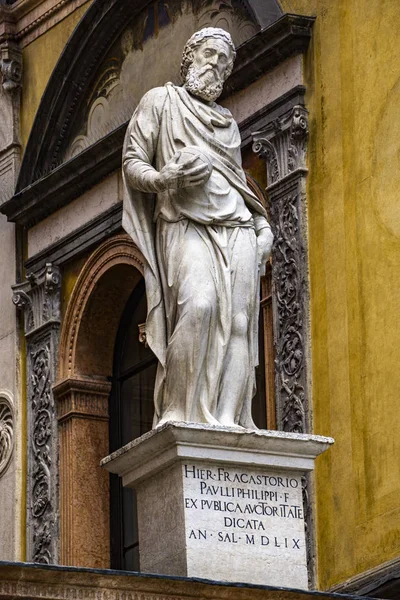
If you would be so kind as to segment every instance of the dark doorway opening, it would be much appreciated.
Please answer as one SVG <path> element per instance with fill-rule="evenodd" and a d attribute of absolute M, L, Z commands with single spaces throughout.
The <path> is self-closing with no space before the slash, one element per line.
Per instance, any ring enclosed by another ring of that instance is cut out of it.
<path fill-rule="evenodd" d="M 116 337 L 111 394 L 109 407 L 110 423 L 110 452 L 114 451 L 150 430 L 152 426 L 154 407 L 153 402 L 154 388 L 157 365 L 157 359 L 150 349 L 139 341 L 139 325 L 146 321 L 147 307 L 144 280 L 141 280 L 132 293 L 124 310 Z M 111 474 L 110 485 L 110 514 L 111 568 L 136 571 L 140 570 L 139 559 L 138 535 L 135 492 L 131 489 L 122 487 L 121 478 Z"/>

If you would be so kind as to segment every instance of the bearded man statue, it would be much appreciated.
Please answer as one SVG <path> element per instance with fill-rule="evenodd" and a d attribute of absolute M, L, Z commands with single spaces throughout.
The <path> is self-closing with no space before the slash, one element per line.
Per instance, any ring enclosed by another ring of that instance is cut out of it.
<path fill-rule="evenodd" d="M 241 162 L 239 129 L 230 112 L 215 102 L 232 70 L 236 52 L 229 33 L 217 28 L 206 28 L 194 34 L 188 41 L 184 50 L 181 71 L 184 82 L 182 88 L 169 83 L 163 87 L 152 89 L 143 97 L 132 117 L 126 135 L 123 153 L 123 174 L 125 188 L 123 226 L 144 255 L 148 313 L 146 327 L 147 342 L 159 360 L 156 383 L 154 427 L 169 420 L 255 428 L 251 413 L 251 401 L 255 391 L 255 367 L 258 363 L 259 270 L 271 252 L 272 236 L 264 208 L 247 185 Z"/>

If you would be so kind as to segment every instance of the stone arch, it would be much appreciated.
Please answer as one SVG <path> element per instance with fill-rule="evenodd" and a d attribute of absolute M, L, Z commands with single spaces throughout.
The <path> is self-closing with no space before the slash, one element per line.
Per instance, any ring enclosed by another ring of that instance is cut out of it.
<path fill-rule="evenodd" d="M 94 0 L 78 24 L 67 43 L 50 78 L 37 112 L 24 154 L 18 179 L 16 191 L 18 193 L 54 170 L 63 162 L 63 157 L 71 141 L 71 134 L 93 84 L 98 74 L 96 66 L 102 63 L 108 52 L 125 29 L 127 23 L 139 17 L 141 11 L 150 5 L 150 0 L 137 0 L 133 3 L 129 0 Z M 263 29 L 273 23 L 284 14 L 277 0 L 238 0 L 257 29 Z M 121 135 L 117 135 L 118 141 L 122 145 Z"/>
<path fill-rule="evenodd" d="M 108 343 L 117 330 L 119 319 L 129 295 L 143 275 L 144 258 L 127 234 L 123 234 L 108 239 L 91 255 L 82 270 L 73 289 L 63 321 L 60 340 L 59 380 L 74 377 L 111 375 L 113 347 Z M 96 349 L 95 355 L 91 355 L 90 349 Z M 103 347 L 96 346 L 102 343 Z"/>
<path fill-rule="evenodd" d="M 53 389 L 57 407 L 60 447 L 60 552 L 61 564 L 100 568 L 110 568 L 110 537 L 109 476 L 100 466 L 100 460 L 109 453 L 108 404 L 110 390 L 115 338 L 122 312 L 130 295 L 143 276 L 144 258 L 127 234 L 111 237 L 95 250 L 83 266 L 70 297 L 63 321 L 60 339 L 59 368 L 58 382 Z M 96 527 L 93 527 L 93 506 L 94 502 L 96 506 Z"/>

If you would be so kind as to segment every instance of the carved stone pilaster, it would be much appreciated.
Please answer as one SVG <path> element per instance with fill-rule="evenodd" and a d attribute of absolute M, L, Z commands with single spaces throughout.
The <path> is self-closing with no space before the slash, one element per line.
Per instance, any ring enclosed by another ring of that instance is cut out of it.
<path fill-rule="evenodd" d="M 59 512 L 58 489 L 58 432 L 56 408 L 52 388 L 56 376 L 60 320 L 60 291 L 61 279 L 58 267 L 48 264 L 37 273 L 28 274 L 26 282 L 13 286 L 13 303 L 24 312 L 27 347 L 27 392 L 28 452 L 27 511 L 28 561 L 49 564 L 57 564 L 59 556 Z"/>
<path fill-rule="evenodd" d="M 278 428 L 285 431 L 304 433 L 311 430 L 310 398 L 311 376 L 309 315 L 308 242 L 305 181 L 307 173 L 306 158 L 308 131 L 308 111 L 301 105 L 296 105 L 271 121 L 264 129 L 253 134 L 253 151 L 266 161 L 268 186 L 267 190 L 274 241 L 272 253 L 272 291 L 274 323 L 275 367 L 275 385 Z M 304 512 L 306 523 L 307 559 L 309 574 L 309 586 L 313 586 L 315 568 L 314 561 L 315 551 L 312 508 L 310 500 L 311 481 L 309 475 L 302 479 Z"/>
<path fill-rule="evenodd" d="M 21 51 L 17 44 L 10 41 L 4 44 L 1 48 L 0 68 L 2 75 L 2 85 L 5 91 L 10 92 L 19 89 L 21 86 L 22 72 L 22 62 Z"/>
<path fill-rule="evenodd" d="M 7 41 L 0 48 L 0 102 L 1 106 L 0 117 L 1 124 L 0 131 L 0 205 L 13 195 L 19 170 L 21 149 L 20 140 L 20 103 L 22 72 L 22 61 L 21 50 L 15 42 Z"/>
<path fill-rule="evenodd" d="M 268 186 L 267 191 L 273 189 L 274 184 L 281 182 L 291 173 L 306 174 L 306 148 L 308 133 L 308 111 L 301 105 L 296 105 L 288 112 L 282 116 L 274 119 L 261 131 L 253 133 L 253 151 L 266 160 L 267 168 Z"/>
<path fill-rule="evenodd" d="M 110 553 L 110 508 L 107 501 L 98 501 L 96 505 L 96 528 L 92 527 L 93 517 L 91 513 L 81 509 L 93 498 L 106 500 L 109 496 L 109 480 L 105 471 L 99 468 L 100 462 L 109 450 L 109 416 L 108 405 L 111 383 L 101 378 L 81 378 L 75 377 L 63 380 L 53 387 L 57 407 L 59 428 L 60 526 L 60 557 L 62 565 L 77 565 L 104 568 L 108 568 Z"/>
<path fill-rule="evenodd" d="M 273 281 L 274 337 L 276 355 L 276 398 L 278 427 L 284 431 L 304 433 L 309 429 L 308 403 L 309 391 L 308 300 L 307 225 L 305 206 L 306 147 L 308 129 L 307 110 L 302 106 L 298 105 L 282 116 L 273 120 L 264 130 L 253 134 L 253 149 L 258 155 L 266 160 L 268 181 L 267 193 L 270 205 L 271 224 L 275 237 L 272 255 Z"/>

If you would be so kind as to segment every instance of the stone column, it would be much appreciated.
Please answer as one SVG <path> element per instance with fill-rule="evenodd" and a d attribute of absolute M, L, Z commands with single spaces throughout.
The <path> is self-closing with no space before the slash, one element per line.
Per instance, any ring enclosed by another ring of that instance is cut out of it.
<path fill-rule="evenodd" d="M 22 70 L 22 62 L 21 51 L 18 45 L 12 41 L 7 41 L 0 48 L 0 73 L 2 84 L 0 91 L 0 102 L 2 106 L 2 121 L 0 135 L 0 205 L 14 194 L 15 186 L 19 169 L 21 148 L 20 139 L 20 105 Z"/>
<path fill-rule="evenodd" d="M 94 568 L 110 568 L 110 533 L 109 476 L 100 466 L 100 461 L 109 450 L 108 419 L 108 401 L 111 385 L 108 381 L 98 378 L 83 378 L 73 377 L 60 382 L 53 388 L 58 410 L 60 449 L 60 527 L 61 563 L 65 565 L 75 565 Z M 95 516 L 97 526 L 93 527 L 93 501 L 96 505 Z"/>
<path fill-rule="evenodd" d="M 59 561 L 58 456 L 58 434 L 56 410 L 52 389 L 56 374 L 59 338 L 60 316 L 60 287 L 61 281 L 59 268 L 47 263 L 44 268 L 37 272 L 28 274 L 26 282 L 13 286 L 13 303 L 24 312 L 27 365 L 27 410 L 28 444 L 27 511 L 27 561 L 56 565 Z"/>
<path fill-rule="evenodd" d="M 309 320 L 309 299 L 307 245 L 307 223 L 305 190 L 306 166 L 306 146 L 308 131 L 307 111 L 302 105 L 297 105 L 280 117 L 273 120 L 264 129 L 253 134 L 253 151 L 266 160 L 268 182 L 267 193 L 270 205 L 271 225 L 275 236 L 272 257 L 273 279 L 274 340 L 276 353 L 276 373 L 275 378 L 277 417 L 278 429 L 289 432 L 304 433 L 310 429 L 309 401 L 310 379 Z"/>
<path fill-rule="evenodd" d="M 307 210 L 306 199 L 306 158 L 308 131 L 308 113 L 304 106 L 297 104 L 273 119 L 260 131 L 253 133 L 253 151 L 266 161 L 268 186 L 266 190 L 270 206 L 271 226 L 275 236 L 272 254 L 272 270 L 275 360 L 275 381 L 277 420 L 278 429 L 289 432 L 300 433 L 311 431 L 311 360 L 310 337 Z M 306 533 L 309 586 L 313 586 L 315 571 L 315 545 L 311 496 L 313 487 L 312 474 L 302 476 L 303 502 Z"/>

